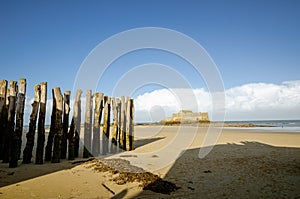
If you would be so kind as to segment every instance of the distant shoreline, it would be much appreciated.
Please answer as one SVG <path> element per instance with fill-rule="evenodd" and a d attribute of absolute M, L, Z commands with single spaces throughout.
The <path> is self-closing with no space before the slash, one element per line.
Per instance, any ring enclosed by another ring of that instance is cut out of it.
<path fill-rule="evenodd" d="M 252 121 L 226 121 L 222 122 L 222 121 L 201 122 L 196 122 L 192 121 L 190 122 L 186 122 L 186 121 L 182 123 L 178 122 L 156 122 L 150 123 L 144 122 L 136 123 L 137 126 L 144 126 L 151 125 L 149 126 L 156 125 L 177 126 L 181 125 L 184 126 L 193 126 L 206 127 L 210 126 L 219 127 L 236 127 L 243 128 L 264 127 L 300 127 L 300 120 L 254 120 Z"/>
<path fill-rule="evenodd" d="M 137 122 L 136 121 L 135 126 L 156 126 L 160 125 L 171 126 L 180 126 L 178 125 L 187 126 L 194 126 L 205 127 L 209 127 L 210 125 L 214 127 L 230 127 L 245 128 L 266 127 L 266 128 L 271 127 L 299 127 L 300 129 L 300 120 L 254 120 L 252 121 L 228 121 L 220 122 L 222 121 L 201 122 L 191 122 L 187 123 L 187 122 L 182 123 L 178 122 L 174 123 L 174 122 L 170 123 L 158 122 Z M 28 130 L 29 126 L 25 124 L 23 129 L 24 131 Z M 50 124 L 48 124 L 44 126 L 46 127 L 44 128 L 49 129 L 50 128 Z M 82 128 L 84 124 L 81 124 Z"/>
<path fill-rule="evenodd" d="M 155 123 L 136 123 L 136 126 L 157 126 L 161 125 L 170 126 L 192 126 L 207 127 L 211 126 L 218 127 L 241 127 L 245 128 L 254 127 L 275 127 L 277 126 L 265 125 L 258 125 L 250 123 L 238 124 L 240 123 L 230 123 L 212 122 L 202 122 L 198 123 L 194 122 L 189 123 L 185 122 L 185 123 L 174 122 L 170 123 L 172 122 L 164 123 L 159 122 Z"/>

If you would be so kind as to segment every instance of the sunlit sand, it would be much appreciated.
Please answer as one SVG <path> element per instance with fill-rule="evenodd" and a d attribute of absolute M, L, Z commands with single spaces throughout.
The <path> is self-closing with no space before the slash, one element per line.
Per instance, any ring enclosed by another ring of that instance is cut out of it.
<path fill-rule="evenodd" d="M 205 197 L 279 197 L 293 198 L 300 195 L 299 187 L 300 177 L 300 132 L 274 132 L 262 129 L 224 129 L 218 138 L 217 143 L 206 157 L 199 159 L 198 155 L 208 128 L 198 128 L 190 126 L 180 127 L 184 132 L 183 136 L 178 134 L 179 126 L 136 126 L 136 135 L 135 150 L 131 152 L 123 152 L 105 157 L 111 159 L 126 159 L 133 165 L 158 175 L 165 180 L 175 183 L 180 188 L 168 195 L 142 189 L 138 182 L 128 183 L 118 186 L 113 180 L 114 174 L 107 172 L 98 172 L 89 166 L 89 162 L 81 164 L 72 164 L 68 161 L 56 164 L 47 163 L 43 165 L 21 165 L 17 168 L 9 169 L 7 165 L 1 164 L 1 186 L 0 190 L 1 198 L 102 198 L 116 197 L 123 198 L 138 197 L 142 198 L 153 197 L 183 197 L 188 195 L 190 198 Z M 181 143 L 175 139 L 180 136 Z M 188 148 L 179 148 L 186 145 Z M 195 136 L 193 139 L 188 138 Z"/>

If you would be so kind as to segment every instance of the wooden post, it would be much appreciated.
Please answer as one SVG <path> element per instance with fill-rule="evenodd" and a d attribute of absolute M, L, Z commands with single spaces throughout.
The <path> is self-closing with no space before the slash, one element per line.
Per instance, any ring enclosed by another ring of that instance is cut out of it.
<path fill-rule="evenodd" d="M 110 101 L 111 101 L 110 97 L 106 96 L 104 98 L 104 114 L 103 129 L 102 146 L 102 153 L 103 155 L 107 154 L 108 150 L 109 143 L 110 125 Z"/>
<path fill-rule="evenodd" d="M 118 140 L 120 144 L 120 140 L 121 128 L 121 101 L 118 97 L 116 101 L 117 102 L 117 106 L 118 118 Z"/>
<path fill-rule="evenodd" d="M 7 122 L 7 118 L 6 101 L 6 97 L 7 85 L 7 81 L 5 80 L 1 80 L 0 83 L 0 160 L 4 159 L 3 158 L 4 141 L 4 137 L 5 127 Z"/>
<path fill-rule="evenodd" d="M 116 153 L 118 149 L 117 148 L 118 144 L 117 140 L 118 140 L 119 129 L 118 124 L 118 98 L 112 98 L 111 103 L 113 114 L 113 124 L 111 140 L 111 151 L 112 153 Z"/>
<path fill-rule="evenodd" d="M 3 110 L 3 119 L 4 117 L 3 123 L 3 127 L 4 131 L 3 136 L 3 148 L 2 155 L 3 163 L 8 163 L 9 159 L 9 153 L 10 139 L 10 135 L 8 129 L 8 114 L 9 104 L 10 88 L 7 88 L 6 94 L 5 107 Z"/>
<path fill-rule="evenodd" d="M 129 130 L 130 136 L 130 150 L 134 150 L 134 110 L 135 112 L 134 107 L 134 101 L 135 100 L 131 99 L 130 116 L 131 114 L 130 120 L 131 118 L 130 125 L 130 132 Z"/>
<path fill-rule="evenodd" d="M 73 116 L 70 127 L 68 135 L 69 144 L 68 147 L 68 160 L 74 160 L 75 158 L 75 153 L 74 155 L 75 149 L 74 150 L 75 140 L 75 121 L 74 116 Z"/>
<path fill-rule="evenodd" d="M 29 129 L 28 133 L 26 135 L 27 140 L 25 148 L 23 152 L 23 163 L 31 163 L 32 153 L 32 152 L 34 145 L 34 140 L 36 128 L 36 123 L 38 114 L 40 99 L 40 85 L 36 84 L 34 86 L 34 100 L 32 104 L 32 111 L 30 116 Z"/>
<path fill-rule="evenodd" d="M 41 82 L 40 85 L 40 107 L 39 111 L 38 128 L 37 149 L 36 147 L 36 159 L 35 163 L 38 164 L 43 164 L 44 145 L 45 141 L 45 119 L 46 111 L 47 93 L 47 82 Z"/>
<path fill-rule="evenodd" d="M 75 156 L 75 143 L 77 140 L 78 138 L 78 148 L 76 148 L 77 152 L 77 154 L 78 156 L 79 142 L 80 122 L 81 120 L 81 96 L 82 92 L 81 90 L 77 90 L 76 93 L 75 101 L 73 107 L 73 115 L 70 128 L 68 135 L 69 142 L 68 151 L 68 159 L 70 160 L 74 160 Z"/>
<path fill-rule="evenodd" d="M 118 127 L 119 129 L 118 124 L 118 98 L 112 98 L 112 103 L 111 101 L 113 113 L 113 125 L 112 140 L 112 144 L 116 146 L 117 145 L 118 131 Z"/>
<path fill-rule="evenodd" d="M 53 141 L 55 132 L 55 128 L 56 106 L 56 102 L 54 98 L 52 100 L 52 108 L 51 119 L 50 130 L 48 135 L 46 148 L 45 151 L 45 161 L 50 161 L 52 156 Z M 52 88 L 52 96 L 54 96 L 54 91 Z"/>
<path fill-rule="evenodd" d="M 62 121 L 63 103 L 63 97 L 62 95 L 59 87 L 53 89 L 54 91 L 54 95 L 53 97 L 56 103 L 55 118 L 55 126 L 54 141 L 53 150 L 52 161 L 50 162 L 55 163 L 59 163 L 60 161 L 61 148 L 62 130 Z"/>
<path fill-rule="evenodd" d="M 121 118 L 120 123 L 121 125 L 120 130 L 120 134 L 119 145 L 121 149 L 126 149 L 125 140 L 125 134 L 126 126 L 125 115 L 126 107 L 125 98 L 123 95 L 121 98 L 121 109 L 120 116 L 121 114 L 120 120 Z"/>
<path fill-rule="evenodd" d="M 20 88 L 18 93 L 16 111 L 16 125 L 15 127 L 16 143 L 12 145 L 14 146 L 15 144 L 15 147 L 14 147 L 17 151 L 18 157 L 16 161 L 20 159 L 22 142 L 23 127 L 24 111 L 25 105 L 26 87 L 26 79 L 22 78 L 20 78 L 19 81 Z"/>
<path fill-rule="evenodd" d="M 10 137 L 10 141 L 8 151 L 9 149 L 9 167 L 12 168 L 17 167 L 18 163 L 19 162 L 17 162 L 19 158 L 18 155 L 17 150 L 11 150 L 13 145 L 11 144 L 14 143 L 15 143 L 17 138 L 14 133 L 14 122 L 15 118 L 16 102 L 17 86 L 17 82 L 15 81 L 10 81 L 10 93 L 9 100 L 8 117 L 8 121 L 7 126 L 8 124 L 8 134 Z"/>
<path fill-rule="evenodd" d="M 91 145 L 92 127 L 92 105 L 93 107 L 92 98 L 92 92 L 91 90 L 87 90 L 86 97 L 86 110 L 85 115 L 84 132 L 84 145 L 83 158 L 87 158 L 91 156 Z"/>
<path fill-rule="evenodd" d="M 3 109 L 5 106 L 6 95 L 7 85 L 7 81 L 5 80 L 1 80 L 0 83 L 0 117 L 2 121 L 2 113 Z"/>
<path fill-rule="evenodd" d="M 127 97 L 126 104 L 126 131 L 125 130 L 126 134 L 126 151 L 130 151 L 130 136 L 131 120 L 131 102 L 130 97 Z"/>
<path fill-rule="evenodd" d="M 63 119 L 63 131 L 62 135 L 61 152 L 61 159 L 66 159 L 67 147 L 67 137 L 69 125 L 69 121 L 70 103 L 70 91 L 65 91 L 64 94 L 64 98 Z"/>
<path fill-rule="evenodd" d="M 100 153 L 100 128 L 101 120 L 103 105 L 103 93 L 95 93 L 94 98 L 95 105 L 94 112 L 94 116 L 93 133 L 92 151 L 92 153 L 94 156 L 98 156 Z"/>
<path fill-rule="evenodd" d="M 77 102 L 78 106 L 77 104 L 77 113 L 78 111 L 77 117 L 75 121 L 75 135 L 74 152 L 74 156 L 76 157 L 80 156 L 78 155 L 79 153 L 79 146 L 80 140 L 81 124 L 81 98 L 79 98 Z M 80 93 L 79 97 L 81 97 L 81 95 L 82 91 L 80 89 Z"/>

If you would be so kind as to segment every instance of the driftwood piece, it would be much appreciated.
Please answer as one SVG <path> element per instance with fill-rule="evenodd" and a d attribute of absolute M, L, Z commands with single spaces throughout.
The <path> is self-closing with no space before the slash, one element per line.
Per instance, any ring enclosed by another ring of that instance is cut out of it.
<path fill-rule="evenodd" d="M 75 101 L 73 107 L 73 115 L 69 131 L 68 136 L 69 143 L 68 150 L 68 160 L 74 160 L 76 154 L 75 153 L 75 146 L 76 144 L 77 157 L 78 155 L 80 130 L 81 114 L 81 96 L 82 92 L 81 90 L 77 90 L 76 93 Z M 78 144 L 75 143 L 78 141 Z M 78 149 L 77 147 L 78 145 Z"/>
<path fill-rule="evenodd" d="M 115 192 L 111 190 L 108 186 L 103 183 L 102 182 L 102 186 L 108 190 L 108 191 L 114 195 L 115 195 Z"/>
<path fill-rule="evenodd" d="M 34 140 L 36 128 L 36 123 L 38 114 L 40 99 L 40 85 L 35 84 L 34 87 L 34 100 L 32 104 L 32 111 L 30 116 L 29 129 L 28 133 L 26 135 L 27 140 L 25 148 L 23 152 L 23 163 L 31 163 L 32 153 L 34 145 Z"/>
<path fill-rule="evenodd" d="M 103 93 L 95 93 L 94 98 L 95 106 L 94 111 L 94 115 L 93 132 L 92 150 L 92 154 L 95 156 L 101 155 L 100 154 L 100 128 L 101 120 L 103 105 Z"/>
<path fill-rule="evenodd" d="M 84 132 L 84 145 L 83 158 L 87 158 L 91 156 L 91 149 L 92 123 L 92 105 L 93 107 L 92 98 L 92 92 L 91 90 L 87 90 L 86 97 L 86 108 L 85 115 Z"/>
<path fill-rule="evenodd" d="M 103 126 L 102 149 L 102 154 L 104 155 L 108 153 L 109 140 L 110 128 L 110 106 L 111 98 L 107 96 L 105 96 L 104 99 L 104 115 Z"/>
<path fill-rule="evenodd" d="M 7 116 L 6 99 L 7 85 L 7 81 L 5 80 L 1 80 L 0 83 L 0 160 L 4 159 L 3 158 L 4 140 L 4 136 L 5 128 L 7 121 Z"/>
<path fill-rule="evenodd" d="M 62 135 L 61 150 L 61 159 L 66 159 L 67 147 L 67 137 L 69 125 L 69 121 L 70 103 L 70 91 L 65 91 L 64 94 L 64 101 L 63 106 L 64 104 L 63 111 L 63 131 Z"/>
<path fill-rule="evenodd" d="M 45 120 L 46 112 L 47 94 L 47 82 L 41 82 L 40 85 L 40 107 L 39 111 L 38 128 L 37 146 L 36 153 L 36 159 L 35 163 L 38 164 L 43 164 L 44 145 L 45 141 Z"/>
<path fill-rule="evenodd" d="M 8 119 L 7 123 L 8 127 L 8 134 L 10 138 L 8 150 L 9 153 L 8 160 L 6 159 L 5 158 L 5 162 L 9 160 L 9 166 L 11 168 L 17 167 L 18 163 L 19 162 L 17 162 L 19 158 L 18 155 L 17 150 L 11 150 L 13 145 L 11 144 L 15 143 L 17 138 L 14 133 L 14 127 L 16 104 L 17 86 L 17 82 L 15 81 L 10 81 L 10 91 L 9 100 L 8 115 Z"/>

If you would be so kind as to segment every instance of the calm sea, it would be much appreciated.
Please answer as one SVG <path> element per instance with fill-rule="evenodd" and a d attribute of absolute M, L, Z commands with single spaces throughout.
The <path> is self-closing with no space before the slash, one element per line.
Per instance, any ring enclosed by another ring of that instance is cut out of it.
<path fill-rule="evenodd" d="M 260 126 L 265 126 L 282 127 L 300 127 L 300 120 L 260 120 L 256 121 L 226 121 L 225 123 L 243 124 L 254 124 Z"/>

